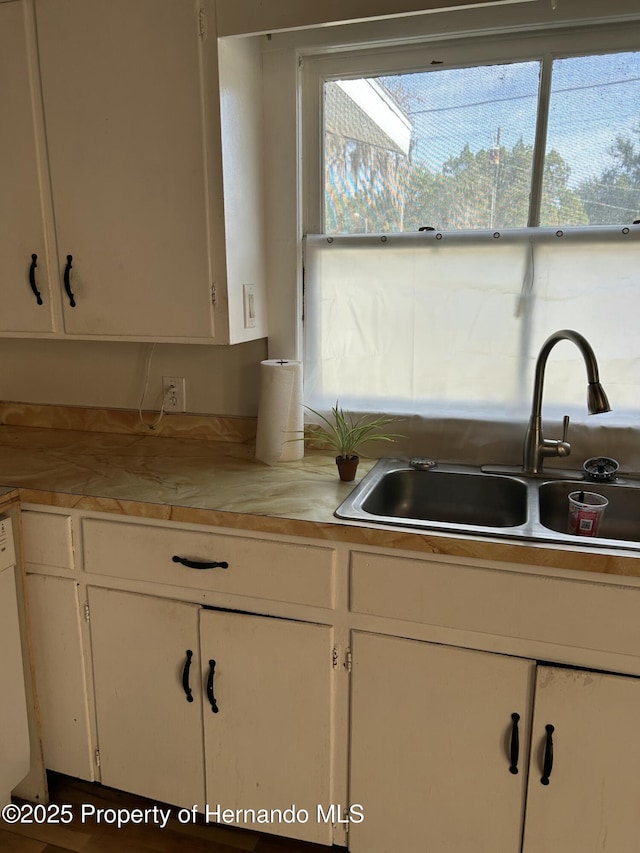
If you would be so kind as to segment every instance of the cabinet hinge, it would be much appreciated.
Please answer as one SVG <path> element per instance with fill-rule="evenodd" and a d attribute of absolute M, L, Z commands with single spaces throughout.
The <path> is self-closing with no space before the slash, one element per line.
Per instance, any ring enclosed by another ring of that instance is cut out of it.
<path fill-rule="evenodd" d="M 211 298 L 212 306 L 215 307 L 216 305 L 216 286 L 213 282 L 211 285 Z"/>
<path fill-rule="evenodd" d="M 336 669 L 338 665 L 339 653 L 337 648 L 333 646 L 332 653 L 332 669 Z"/>
<path fill-rule="evenodd" d="M 200 8 L 198 14 L 198 33 L 201 38 L 205 39 L 207 35 L 207 20 L 206 11 L 204 8 Z"/>
<path fill-rule="evenodd" d="M 95 748 L 95 763 L 97 767 L 101 767 L 100 756 L 100 752 L 99 748 Z"/>
<path fill-rule="evenodd" d="M 350 648 L 346 648 L 345 654 L 344 667 L 349 674 L 352 670 L 352 653 Z"/>
<path fill-rule="evenodd" d="M 345 833 L 349 833 L 350 813 L 350 807 L 343 807 L 343 811 L 341 816 L 339 816 L 338 821 L 332 821 L 332 827 L 335 831 L 340 827 Z"/>
<path fill-rule="evenodd" d="M 90 621 L 90 609 L 88 601 L 84 603 L 84 617 L 86 622 L 89 623 Z"/>

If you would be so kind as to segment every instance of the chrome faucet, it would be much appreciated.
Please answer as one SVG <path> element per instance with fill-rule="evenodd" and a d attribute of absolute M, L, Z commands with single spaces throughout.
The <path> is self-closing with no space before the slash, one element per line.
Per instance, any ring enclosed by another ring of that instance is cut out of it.
<path fill-rule="evenodd" d="M 610 411 L 610 406 L 606 395 L 600 383 L 597 361 L 590 345 L 582 335 L 572 330 L 560 330 L 550 335 L 541 348 L 536 364 L 531 415 L 525 438 L 523 452 L 523 470 L 527 473 L 542 473 L 544 457 L 568 457 L 571 451 L 571 444 L 567 441 L 569 422 L 569 416 L 564 416 L 562 440 L 545 439 L 543 435 L 541 414 L 545 366 L 551 349 L 561 340 L 570 340 L 579 348 L 585 363 L 588 379 L 587 407 L 590 414 L 597 414 Z"/>

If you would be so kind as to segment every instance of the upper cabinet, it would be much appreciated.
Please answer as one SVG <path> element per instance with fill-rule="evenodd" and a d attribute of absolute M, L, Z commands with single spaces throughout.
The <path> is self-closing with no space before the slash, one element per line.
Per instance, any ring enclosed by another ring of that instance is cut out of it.
<path fill-rule="evenodd" d="M 11 40 L 0 27 L 12 50 L 0 60 L 16 64 L 2 78 L 17 82 L 5 113 L 22 119 L 20 137 L 29 139 L 26 153 L 19 149 L 20 165 L 28 180 L 22 197 L 2 217 L 12 222 L 23 258 L 12 260 L 16 270 L 0 278 L 0 286 L 8 297 L 11 285 L 19 289 L 28 314 L 50 321 L 4 317 L 1 332 L 17 335 L 49 331 L 56 337 L 231 343 L 265 337 L 260 128 L 260 58 L 250 45 L 230 46 L 225 66 L 219 66 L 213 4 L 188 0 L 25 0 L 26 24 L 22 37 Z M 51 290 L 39 305 L 28 284 L 32 252 L 38 254 L 38 279 L 45 287 L 47 266 L 51 271 Z M 7 121 L 0 132 L 3 169 L 10 172 L 16 144 L 4 131 L 14 123 Z M 0 10 L 19 30 L 22 11 L 17 3 L 0 4 Z M 42 220 L 50 242 L 46 259 L 38 249 L 38 226 Z M 223 123 L 227 122 L 234 144 L 224 144 Z M 39 168 L 45 190 L 37 193 Z M 220 79 L 235 97 L 221 92 Z M 243 303 L 251 296 L 251 317 Z M 226 192 L 242 201 L 227 203 Z"/>
<path fill-rule="evenodd" d="M 0 110 L 3 118 L 0 130 L 0 187 L 0 293 L 3 297 L 0 315 L 0 333 L 13 332 L 25 334 L 53 332 L 54 320 L 52 314 L 43 216 L 31 94 L 29 68 L 26 47 L 23 9 L 19 0 L 0 4 Z"/>

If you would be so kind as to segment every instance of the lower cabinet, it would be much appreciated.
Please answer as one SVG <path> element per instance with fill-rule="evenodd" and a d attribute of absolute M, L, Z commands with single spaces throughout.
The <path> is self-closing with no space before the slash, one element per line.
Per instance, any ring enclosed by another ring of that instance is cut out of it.
<path fill-rule="evenodd" d="M 331 844 L 332 826 L 315 820 L 317 804 L 330 803 L 332 675 L 332 632 L 329 627 L 242 613 L 217 610 L 140 594 L 89 587 L 89 596 L 98 739 L 102 783 L 190 809 L 195 805 L 213 820 L 226 809 L 236 814 L 223 817 L 223 822 L 327 844 Z M 291 807 L 310 818 L 288 821 Z"/>
<path fill-rule="evenodd" d="M 278 834 L 329 844 L 332 840 L 332 823 L 315 820 L 317 806 L 331 803 L 331 785 L 332 629 L 320 625 L 219 611 L 201 611 L 200 616 L 201 657 L 207 672 L 207 694 L 204 704 L 204 720 L 207 800 L 210 808 L 221 807 L 244 810 L 276 810 L 276 821 L 266 824 L 242 819 L 242 825 Z M 290 810 L 286 823 L 277 818 L 278 811 L 294 807 L 296 816 Z M 208 689 L 213 683 L 214 697 Z"/>
<path fill-rule="evenodd" d="M 640 827 L 637 803 L 640 790 L 640 743 L 633 733 L 640 710 L 640 679 L 536 664 L 528 660 L 358 632 L 353 638 L 350 803 L 361 805 L 365 819 L 349 827 L 351 853 L 454 853 L 467 849 L 479 853 L 526 853 L 594 853 L 608 848 L 620 853 L 636 853 Z"/>
<path fill-rule="evenodd" d="M 44 762 L 47 768 L 68 775 L 92 781 L 95 777 L 95 765 L 90 733 L 88 696 L 78 597 L 78 585 L 74 579 L 38 574 L 28 574 L 26 583 L 29 604 L 31 640 Z"/>
<path fill-rule="evenodd" d="M 567 581 L 509 576 L 508 596 L 502 586 L 506 573 L 363 553 L 352 556 L 351 612 L 334 610 L 334 554 L 332 546 L 257 539 L 233 534 L 86 518 L 81 531 L 82 559 L 76 567 L 68 515 L 26 511 L 23 525 L 29 610 L 44 758 L 48 768 L 201 813 L 211 820 L 328 845 L 346 838 L 353 853 L 637 853 L 640 834 L 640 739 L 635 735 L 640 713 L 640 678 L 540 663 L 535 660 L 376 633 L 380 629 L 398 633 L 411 624 L 446 625 L 488 634 L 494 624 L 504 638 L 518 627 L 500 620 L 499 602 L 520 593 L 526 604 L 522 632 L 549 648 L 597 649 L 633 656 L 638 638 L 634 607 L 637 590 L 577 584 L 572 594 Z M 241 605 L 250 593 L 268 602 L 287 604 L 283 612 L 325 621 L 331 625 L 210 607 L 154 594 L 177 586 L 195 602 L 210 592 Z M 540 596 L 526 593 L 552 582 L 557 608 L 538 619 Z M 203 578 L 197 568 L 224 557 L 230 572 Z M 561 625 L 573 595 L 583 619 Z M 346 629 L 354 626 L 349 654 L 341 655 Z M 603 616 L 589 633 L 589 622 L 601 606 Z M 135 584 L 135 592 L 104 585 Z"/>
<path fill-rule="evenodd" d="M 89 588 L 91 638 L 101 782 L 106 785 L 184 807 L 201 806 L 205 801 L 201 693 L 196 683 L 195 701 L 189 703 L 182 687 L 182 676 L 187 650 L 192 651 L 193 678 L 199 670 L 198 627 L 198 607 L 180 602 L 98 588 Z"/>
<path fill-rule="evenodd" d="M 520 714 L 518 735 L 522 743 L 529 742 L 530 710 L 535 665 L 531 661 L 372 634 L 354 633 L 352 649 L 352 688 L 350 804 L 362 805 L 363 821 L 349 825 L 349 848 L 354 853 L 454 853 L 517 853 L 520 845 L 527 763 L 526 753 L 519 756 L 518 774 L 510 773 L 510 741 L 513 728 L 512 713 Z"/>
<path fill-rule="evenodd" d="M 568 853 L 598 853 L 611 850 L 617 853 L 637 853 L 640 835 L 640 740 L 636 734 L 640 714 L 640 679 L 597 672 L 545 666 L 539 666 L 537 671 L 531 766 L 528 785 L 523 853 L 548 853 L 553 850 Z M 549 773 L 544 772 L 545 752 Z M 552 744 L 552 755 L 547 745 L 549 736 Z"/>

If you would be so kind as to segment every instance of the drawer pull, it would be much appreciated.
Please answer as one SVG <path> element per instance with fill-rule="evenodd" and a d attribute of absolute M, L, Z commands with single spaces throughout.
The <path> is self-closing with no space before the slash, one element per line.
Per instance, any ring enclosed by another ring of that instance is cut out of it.
<path fill-rule="evenodd" d="M 518 723 L 520 719 L 520 715 L 514 712 L 511 716 L 512 722 L 512 727 L 510 745 L 510 758 L 511 764 L 509 769 L 511 773 L 515 775 L 518 774 L 519 749 L 519 736 Z"/>
<path fill-rule="evenodd" d="M 543 775 L 540 782 L 544 785 L 549 785 L 549 781 L 553 766 L 553 740 L 552 736 L 554 731 L 554 726 L 549 724 L 545 726 L 546 738 L 543 767 Z"/>
<path fill-rule="evenodd" d="M 188 702 L 190 703 L 194 701 L 189 681 L 190 670 L 193 653 L 189 648 L 186 652 L 186 656 L 182 676 L 182 685 Z"/>
<path fill-rule="evenodd" d="M 172 558 L 173 562 L 181 564 L 189 568 L 200 570 L 212 569 L 217 568 L 227 569 L 229 565 L 227 561 L 219 562 L 214 562 L 194 561 L 175 555 Z"/>
<path fill-rule="evenodd" d="M 31 259 L 31 263 L 29 271 L 29 280 L 30 286 L 36 299 L 38 306 L 43 304 L 42 296 L 38 289 L 35 275 L 35 271 L 37 267 L 37 254 L 32 254 Z"/>
<path fill-rule="evenodd" d="M 208 701 L 210 702 L 213 713 L 218 713 L 219 709 L 214 694 L 214 678 L 216 661 L 212 659 L 209 662 L 209 671 L 206 689 Z"/>
<path fill-rule="evenodd" d="M 70 306 L 72 308 L 76 306 L 75 298 L 70 283 L 70 274 L 72 267 L 73 255 L 67 255 L 67 262 L 64 271 L 64 287 L 68 297 Z"/>

